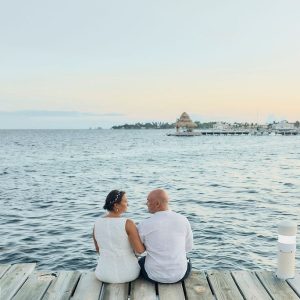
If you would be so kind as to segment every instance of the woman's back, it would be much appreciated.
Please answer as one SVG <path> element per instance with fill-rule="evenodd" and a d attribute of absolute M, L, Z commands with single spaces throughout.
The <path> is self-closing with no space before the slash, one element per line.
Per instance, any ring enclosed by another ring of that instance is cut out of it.
<path fill-rule="evenodd" d="M 95 238 L 100 248 L 100 254 L 97 267 L 95 273 L 98 279 L 104 282 L 117 283 L 132 281 L 138 277 L 140 269 L 137 259 L 129 242 L 125 226 L 126 226 L 126 218 L 119 218 L 101 217 L 96 220 L 94 230 Z"/>

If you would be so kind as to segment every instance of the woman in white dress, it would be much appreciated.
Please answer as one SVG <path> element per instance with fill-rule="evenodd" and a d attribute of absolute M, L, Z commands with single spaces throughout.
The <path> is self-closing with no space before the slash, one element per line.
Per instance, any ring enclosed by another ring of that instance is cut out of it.
<path fill-rule="evenodd" d="M 100 255 L 99 256 L 98 264 L 95 271 L 95 275 L 100 281 L 110 283 L 122 283 L 131 281 L 139 277 L 140 269 L 137 258 L 134 252 L 139 254 L 144 252 L 145 248 L 140 238 L 135 223 L 131 220 L 120 216 L 127 210 L 127 199 L 125 191 L 113 190 L 107 195 L 105 204 L 103 208 L 108 211 L 107 215 L 98 218 L 95 223 L 93 233 L 93 237 L 96 250 Z"/>

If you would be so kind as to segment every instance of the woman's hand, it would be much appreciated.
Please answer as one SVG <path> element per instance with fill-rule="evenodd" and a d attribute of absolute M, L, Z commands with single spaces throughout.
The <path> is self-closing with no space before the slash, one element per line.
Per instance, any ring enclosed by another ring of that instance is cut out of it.
<path fill-rule="evenodd" d="M 129 240 L 129 241 L 134 251 L 139 254 L 145 252 L 145 248 L 140 238 L 137 228 L 135 224 L 132 220 L 128 219 L 127 218 L 125 227 Z"/>

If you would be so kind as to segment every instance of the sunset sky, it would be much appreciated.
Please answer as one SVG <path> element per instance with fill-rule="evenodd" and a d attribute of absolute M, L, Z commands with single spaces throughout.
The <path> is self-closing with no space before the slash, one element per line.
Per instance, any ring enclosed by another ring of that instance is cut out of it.
<path fill-rule="evenodd" d="M 0 128 L 85 128 L 101 126 L 107 128 L 115 124 L 152 121 L 163 121 L 174 122 L 184 110 L 196 121 L 243 121 L 264 123 L 268 121 L 287 119 L 292 122 L 300 119 L 300 0 L 203 1 L 199 0 L 181 1 L 172 0 L 133 1 L 115 0 L 109 1 L 89 0 L 18 1 L 13 0 L 1 3 L 0 16 Z"/>

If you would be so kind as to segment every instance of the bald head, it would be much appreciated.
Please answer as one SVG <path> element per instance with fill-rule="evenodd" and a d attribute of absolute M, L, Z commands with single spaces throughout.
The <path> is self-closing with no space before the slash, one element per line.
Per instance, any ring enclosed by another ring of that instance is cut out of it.
<path fill-rule="evenodd" d="M 147 199 L 147 203 L 148 209 L 150 213 L 155 213 L 155 212 L 168 210 L 168 206 L 169 198 L 167 192 L 162 189 L 155 189 L 149 193 Z"/>

